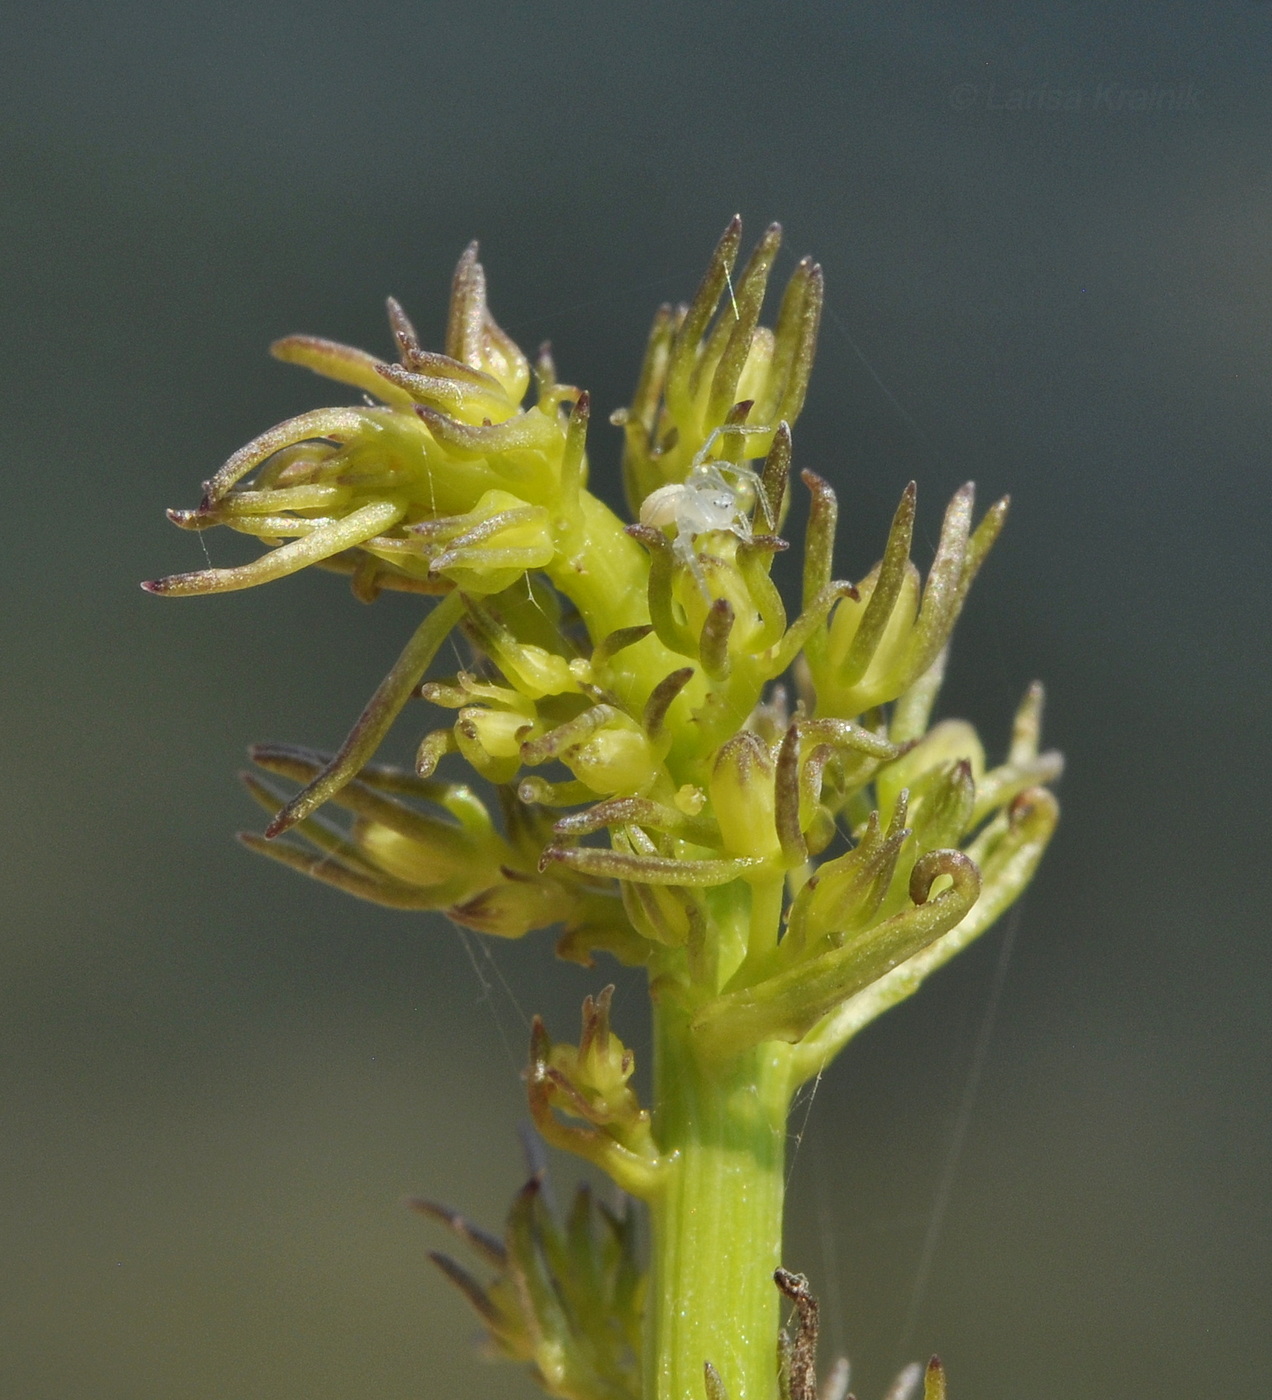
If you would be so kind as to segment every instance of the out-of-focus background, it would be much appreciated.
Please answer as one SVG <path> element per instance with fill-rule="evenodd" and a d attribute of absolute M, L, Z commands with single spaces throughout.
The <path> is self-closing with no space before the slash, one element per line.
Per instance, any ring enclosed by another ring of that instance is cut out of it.
<path fill-rule="evenodd" d="M 1021 915 L 990 1027 L 1001 929 L 854 1045 L 796 1116 L 788 1258 L 822 1294 L 826 1345 L 849 1348 L 862 1397 L 877 1396 L 901 1359 L 941 1349 L 960 1395 L 986 1400 L 1249 1394 L 1270 1365 L 1269 1286 L 1268 547 L 1272 396 L 1272 6 L 1254 3 L 673 5 L 42 3 L 8 6 L 0 40 L 0 258 L 3 268 L 3 857 L 0 861 L 0 1395 L 18 1400 L 335 1400 L 531 1396 L 530 1382 L 469 1355 L 470 1318 L 425 1260 L 438 1236 L 400 1204 L 422 1191 L 496 1226 L 522 1174 L 515 1137 L 527 1013 L 572 1030 L 579 1000 L 611 975 L 551 963 L 548 938 L 484 947 L 443 923 L 364 908 L 247 855 L 229 837 L 258 818 L 232 777 L 252 739 L 336 743 L 408 633 L 417 604 L 398 596 L 364 609 L 334 576 L 316 574 L 216 600 L 164 601 L 142 595 L 137 580 L 203 563 L 200 541 L 164 520 L 235 447 L 277 420 L 343 394 L 264 355 L 272 337 L 303 329 L 386 352 L 383 295 L 395 293 L 436 341 L 454 258 L 479 236 L 500 321 L 529 348 L 551 337 L 563 375 L 594 391 L 593 476 L 613 482 L 619 443 L 604 414 L 626 401 L 655 304 L 688 296 L 727 217 L 785 222 L 789 257 L 815 252 L 830 288 L 818 369 L 796 437 L 797 462 L 830 476 L 842 496 L 839 570 L 858 577 L 874 562 L 901 486 L 917 477 L 925 544 L 959 481 L 1014 495 L 1012 518 L 961 623 L 944 711 L 972 716 L 998 747 L 1026 682 L 1047 679 L 1049 738 L 1068 752 L 1062 829 Z M 636 986 L 620 985 L 618 1028 L 643 1043 Z M 212 535 L 213 562 L 244 558 L 241 540 Z M 418 711 L 394 743 L 405 754 L 428 720 Z"/>

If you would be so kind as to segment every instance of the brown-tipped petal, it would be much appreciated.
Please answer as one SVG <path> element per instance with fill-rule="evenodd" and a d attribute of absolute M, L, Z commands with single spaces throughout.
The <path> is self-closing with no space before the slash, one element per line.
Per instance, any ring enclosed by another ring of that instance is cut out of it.
<path fill-rule="evenodd" d="M 496 1331 L 502 1329 L 503 1321 L 498 1311 L 478 1282 L 454 1260 L 439 1251 L 429 1251 L 429 1258 L 458 1290 L 487 1326 Z"/>
<path fill-rule="evenodd" d="M 1045 697 L 1044 687 L 1040 681 L 1034 681 L 1028 688 L 1014 717 L 1011 743 L 1008 761 L 1014 765 L 1023 765 L 1037 758 Z"/>
<path fill-rule="evenodd" d="M 735 620 L 735 613 L 732 605 L 727 598 L 717 598 L 712 604 L 704 620 L 699 639 L 699 654 L 704 671 L 712 680 L 721 681 L 727 679 L 730 670 L 729 639 Z"/>
<path fill-rule="evenodd" d="M 354 386 L 397 408 L 410 408 L 412 403 L 410 395 L 385 380 L 379 373 L 379 368 L 384 362 L 364 351 L 315 336 L 295 335 L 275 341 L 269 351 L 278 360 L 303 366 L 325 377 Z"/>
<path fill-rule="evenodd" d="M 529 766 L 537 766 L 560 756 L 565 749 L 583 742 L 600 728 L 614 718 L 617 713 L 613 707 L 606 704 L 599 704 L 591 707 L 579 715 L 534 740 L 528 740 L 521 745 L 520 754 L 522 762 Z"/>
<path fill-rule="evenodd" d="M 250 795 L 262 809 L 271 813 L 277 810 L 280 801 L 284 800 L 284 792 L 274 785 L 264 782 L 256 775 L 247 771 L 239 771 L 238 778 Z"/>
<path fill-rule="evenodd" d="M 608 1054 L 610 1035 L 610 1013 L 616 985 L 610 983 L 596 997 L 586 996 L 583 1004 L 580 1042 L 578 1049 L 581 1058 L 593 1044 L 601 1055 Z"/>
<path fill-rule="evenodd" d="M 506 403 L 500 414 L 503 420 L 487 425 L 474 426 L 461 422 L 426 403 L 419 403 L 415 410 L 425 423 L 433 437 L 460 460 L 474 461 L 498 456 L 505 453 L 528 452 L 552 453 L 560 446 L 559 428 L 551 417 L 535 410 L 508 417 Z"/>
<path fill-rule="evenodd" d="M 946 1382 L 944 1368 L 939 1356 L 933 1355 L 928 1364 L 924 1377 L 923 1400 L 945 1400 L 946 1392 Z"/>
<path fill-rule="evenodd" d="M 409 368 L 414 368 L 416 359 L 421 353 L 421 345 L 415 328 L 408 315 L 396 298 L 389 296 L 386 300 L 386 306 L 391 332 L 398 350 L 400 363 Z"/>
<path fill-rule="evenodd" d="M 572 407 L 566 431 L 566 439 L 560 469 L 561 509 L 571 516 L 577 511 L 578 496 L 586 481 L 586 439 L 590 415 L 590 396 L 587 391 L 582 391 Z"/>
<path fill-rule="evenodd" d="M 819 264 L 814 263 L 809 266 L 794 327 L 794 346 L 790 366 L 777 414 L 781 418 L 794 423 L 803 407 L 815 355 L 824 295 L 824 275 Z M 779 335 L 782 328 L 779 321 Z"/>
<path fill-rule="evenodd" d="M 800 823 L 800 787 L 799 774 L 800 740 L 798 724 L 792 724 L 788 729 L 780 747 L 776 764 L 774 822 L 785 860 L 792 866 L 800 865 L 809 858 Z"/>
<path fill-rule="evenodd" d="M 719 832 L 714 823 L 704 818 L 690 816 L 676 809 L 643 797 L 611 798 L 558 820 L 553 827 L 554 834 L 562 838 L 579 837 L 613 826 L 635 824 L 682 837 L 699 845 L 718 844 Z"/>
<path fill-rule="evenodd" d="M 792 452 L 792 439 L 790 425 L 783 419 L 778 425 L 761 473 L 761 487 L 767 506 L 765 513 L 768 528 L 772 530 L 780 529 L 787 503 L 789 474 Z"/>
<path fill-rule="evenodd" d="M 427 373 L 410 371 L 396 364 L 378 364 L 377 374 L 406 393 L 417 412 L 422 406 L 447 414 L 478 414 L 501 421 L 509 417 L 516 409 L 496 381 L 473 383 L 473 375 L 479 372 L 461 364 L 455 373 Z M 421 356 L 427 368 L 433 367 L 426 357 Z M 443 368 L 451 369 L 448 362 Z"/>
<path fill-rule="evenodd" d="M 781 242 L 781 225 L 771 224 L 753 251 L 733 290 L 733 297 L 707 347 L 704 361 L 709 364 L 716 359 L 716 340 L 719 335 L 724 342 L 713 377 L 707 408 L 707 422 L 720 421 L 733 403 L 738 385 L 752 342 L 764 298 L 768 277 Z"/>
<path fill-rule="evenodd" d="M 267 459 L 283 449 L 311 439 L 332 438 L 343 441 L 363 431 L 370 420 L 367 410 L 352 408 L 328 408 L 311 411 L 280 423 L 246 444 L 231 456 L 204 486 L 203 507 L 214 505 L 239 481 Z"/>
<path fill-rule="evenodd" d="M 656 312 L 631 405 L 629 421 L 643 429 L 647 440 L 655 429 L 658 405 L 662 395 L 671 344 L 677 328 L 677 314 L 670 304 L 664 303 Z"/>
<path fill-rule="evenodd" d="M 290 487 L 236 488 L 214 505 L 203 507 L 193 512 L 177 512 L 182 516 L 195 517 L 199 523 L 182 520 L 183 528 L 205 528 L 209 525 L 227 523 L 240 527 L 245 517 L 259 517 L 294 511 L 322 510 L 331 516 L 350 500 L 353 493 L 347 486 L 314 482 Z"/>
<path fill-rule="evenodd" d="M 378 792 L 368 783 L 356 779 L 346 785 L 335 798 L 341 808 L 437 853 L 449 852 L 456 865 L 470 858 L 471 845 L 460 836 L 464 829 L 485 835 L 490 832 L 490 822 L 482 804 L 474 798 L 464 804 L 468 810 L 463 813 L 467 820 L 458 824 L 421 811 L 384 792 Z M 444 798 L 445 784 L 435 784 L 437 795 Z M 298 781 L 305 781 L 305 775 L 288 773 Z"/>
<path fill-rule="evenodd" d="M 950 765 L 933 779 L 924 780 L 925 795 L 921 804 L 917 806 L 911 822 L 919 849 L 926 850 L 957 846 L 971 826 L 976 799 L 976 786 L 969 760 L 961 760 Z"/>
<path fill-rule="evenodd" d="M 694 675 L 694 668 L 686 666 L 670 673 L 653 688 L 642 715 L 642 726 L 651 741 L 657 742 L 663 733 L 666 717 L 673 702 Z"/>
<path fill-rule="evenodd" d="M 916 483 L 910 482 L 905 489 L 891 525 L 885 551 L 871 595 L 843 663 L 836 673 L 836 681 L 845 687 L 855 685 L 867 671 L 893 612 L 905 578 L 911 550 L 917 496 Z"/>
<path fill-rule="evenodd" d="M 815 263 L 806 255 L 799 261 L 784 290 L 775 329 L 773 354 L 770 364 L 770 391 L 761 407 L 762 417 L 778 416 L 778 408 L 785 395 L 804 336 L 803 328 L 810 283 Z"/>
<path fill-rule="evenodd" d="M 401 519 L 405 508 L 393 501 L 372 502 L 340 520 L 333 521 L 300 538 L 272 550 L 247 564 L 228 568 L 210 568 L 144 582 L 141 588 L 157 596 L 190 596 L 241 590 L 284 577 L 371 539 Z"/>
<path fill-rule="evenodd" d="M 499 1239 L 474 1225 L 457 1212 L 445 1206 L 420 1198 L 409 1198 L 406 1203 L 408 1207 L 418 1213 L 441 1223 L 493 1267 L 502 1269 L 506 1264 L 506 1250 Z"/>
<path fill-rule="evenodd" d="M 917 902 L 838 947 L 757 983 L 716 997 L 697 1012 L 691 1025 L 702 1052 L 716 1060 L 728 1059 L 768 1039 L 798 1042 L 823 1016 L 934 942 L 957 924 L 974 904 L 981 885 L 976 865 L 959 851 L 931 852 L 916 864 L 910 891 Z M 932 885 L 942 873 L 952 876 L 953 885 L 929 900 Z"/>
<path fill-rule="evenodd" d="M 717 860 L 680 860 L 668 857 L 631 855 L 595 847 L 553 847 L 545 849 L 540 861 L 540 871 L 546 871 L 557 862 L 583 874 L 644 884 L 662 886 L 714 887 L 742 878 L 748 871 L 762 864 L 762 860 L 747 857 Z"/>
<path fill-rule="evenodd" d="M 427 910 L 440 908 L 445 902 L 433 888 L 410 885 L 386 875 L 370 874 L 335 860 L 329 851 L 313 854 L 285 842 L 276 842 L 250 832 L 240 832 L 238 840 L 250 849 L 292 869 L 363 900 L 402 910 Z"/>
<path fill-rule="evenodd" d="M 444 597 L 421 623 L 385 679 L 381 683 L 336 754 L 324 770 L 287 804 L 267 829 L 267 837 L 275 837 L 317 809 L 344 786 L 372 756 L 442 644 L 462 614 L 465 602 L 461 594 L 453 593 Z"/>
<path fill-rule="evenodd" d="M 947 507 L 936 552 L 925 584 L 919 613 L 911 638 L 907 663 L 911 673 L 916 676 L 927 669 L 945 644 L 958 613 L 965 590 L 962 583 L 967 557 L 971 518 L 974 501 L 974 485 L 968 482 L 957 491 Z"/>
<path fill-rule="evenodd" d="M 479 352 L 486 293 L 484 271 L 478 261 L 478 244 L 475 239 L 466 248 L 460 258 L 453 276 L 451 297 L 445 343 L 447 355 L 454 359 L 471 363 Z"/>
<path fill-rule="evenodd" d="M 170 522 L 181 529 L 199 531 L 210 528 L 222 522 L 218 514 L 212 511 L 200 509 L 191 510 L 187 509 L 168 508 L 165 513 Z"/>
<path fill-rule="evenodd" d="M 736 214 L 726 228 L 713 253 L 702 281 L 674 338 L 669 358 L 665 394 L 667 405 L 673 417 L 680 421 L 690 412 L 700 342 L 724 292 L 738 252 L 742 228 L 740 216 Z"/>
<path fill-rule="evenodd" d="M 801 480 L 812 496 L 805 538 L 803 581 L 803 608 L 807 609 L 830 582 L 832 574 L 833 551 L 837 520 L 837 497 L 829 483 L 812 471 L 806 470 L 801 473 Z"/>
<path fill-rule="evenodd" d="M 655 630 L 651 623 L 617 629 L 604 637 L 593 650 L 591 664 L 594 670 L 606 665 L 615 654 L 629 646 L 633 645 L 642 640 Z"/>
<path fill-rule="evenodd" d="M 972 533 L 968 545 L 963 577 L 960 584 L 961 596 L 965 596 L 987 555 L 1000 534 L 1009 512 L 1010 496 L 1004 496 L 989 508 Z"/>

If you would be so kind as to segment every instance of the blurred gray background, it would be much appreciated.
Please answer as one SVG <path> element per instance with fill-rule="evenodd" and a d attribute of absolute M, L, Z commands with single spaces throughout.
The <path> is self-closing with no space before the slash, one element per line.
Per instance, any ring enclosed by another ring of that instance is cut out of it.
<path fill-rule="evenodd" d="M 1268 544 L 1272 395 L 1272 7 L 1254 3 L 673 5 L 71 4 L 10 5 L 0 37 L 0 205 L 3 312 L 3 929 L 0 938 L 0 1396 L 14 1400 L 344 1400 L 532 1395 L 525 1378 L 473 1359 L 469 1316 L 424 1258 L 438 1236 L 400 1205 L 422 1191 L 496 1225 L 522 1175 L 516 1142 L 526 1013 L 571 1031 L 580 998 L 611 975 L 552 964 L 547 938 L 483 948 L 437 922 L 366 909 L 245 854 L 229 835 L 257 818 L 232 777 L 252 739 L 336 743 L 410 630 L 416 604 L 393 596 L 367 610 L 321 573 L 216 600 L 156 601 L 136 581 L 203 562 L 199 542 L 163 520 L 235 447 L 280 418 L 343 395 L 264 355 L 271 338 L 302 329 L 387 351 L 383 295 L 399 296 L 436 343 L 454 258 L 479 236 L 498 318 L 529 348 L 550 336 L 564 376 L 594 391 L 593 477 L 613 482 L 619 443 L 604 414 L 627 399 L 654 305 L 689 295 L 728 216 L 785 222 L 784 273 L 808 250 L 826 267 L 830 312 L 795 452 L 841 491 L 840 571 L 857 577 L 873 563 L 901 486 L 916 476 L 926 546 L 958 481 L 1015 496 L 1011 524 L 971 597 L 943 710 L 972 717 L 1000 752 L 1016 697 L 1035 675 L 1049 685 L 1048 737 L 1068 752 L 1063 827 L 1021 915 L 971 1113 L 962 1115 L 1002 945 L 1001 929 L 854 1045 L 797 1115 L 787 1263 L 810 1274 L 823 1299 L 827 1344 L 850 1349 L 865 1400 L 906 1356 L 940 1349 L 964 1398 L 1016 1400 L 1250 1394 L 1272 1364 L 1269 1321 Z M 637 988 L 624 980 L 619 1031 L 644 1044 Z M 949 1202 L 925 1271 L 924 1242 L 943 1188 Z M 241 540 L 211 536 L 214 563 L 245 557 Z M 404 754 L 428 720 L 416 711 L 394 744 Z"/>

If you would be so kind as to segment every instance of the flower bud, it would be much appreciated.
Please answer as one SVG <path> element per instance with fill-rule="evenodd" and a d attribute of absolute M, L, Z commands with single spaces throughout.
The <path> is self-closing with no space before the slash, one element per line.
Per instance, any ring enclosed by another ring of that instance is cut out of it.
<path fill-rule="evenodd" d="M 516 939 L 531 931 L 565 922 L 572 912 L 574 900 L 570 891 L 560 883 L 526 876 L 505 868 L 499 882 L 481 890 L 468 900 L 456 903 L 446 911 L 456 923 L 480 932 Z"/>
<path fill-rule="evenodd" d="M 498 857 L 490 842 L 481 843 L 469 832 L 454 824 L 421 815 L 412 825 L 412 831 L 396 830 L 378 821 L 362 818 L 355 822 L 352 832 L 353 843 L 368 860 L 398 879 L 421 886 L 439 885 L 452 880 L 462 871 L 464 888 L 456 891 L 452 898 L 461 899 L 469 891 L 481 888 L 497 871 Z"/>
<path fill-rule="evenodd" d="M 768 857 L 779 855 L 780 847 L 775 822 L 774 765 L 762 741 L 750 731 L 741 731 L 722 746 L 716 759 L 709 783 L 712 810 L 722 834 L 724 850 L 732 856 Z"/>
<path fill-rule="evenodd" d="M 494 783 L 510 782 L 520 767 L 521 745 L 531 726 L 523 714 L 469 705 L 460 711 L 454 729 L 457 746 L 464 758 L 484 777 Z"/>
<path fill-rule="evenodd" d="M 625 715 L 616 714 L 609 722 L 578 744 L 567 748 L 561 754 L 562 760 L 591 791 L 603 796 L 644 793 L 657 777 L 657 758 L 644 732 Z"/>
<path fill-rule="evenodd" d="M 900 679 L 912 628 L 917 614 L 920 594 L 920 577 L 914 565 L 907 562 L 900 583 L 898 594 L 861 676 L 844 694 L 835 696 L 836 708 L 856 715 L 882 700 L 892 699 L 904 687 Z M 857 585 L 859 598 L 845 597 L 837 605 L 829 627 L 826 654 L 826 672 L 832 679 L 842 671 L 871 600 L 880 573 L 877 568 Z"/>
<path fill-rule="evenodd" d="M 900 791 L 907 788 L 911 794 L 911 817 L 916 815 L 924 788 L 924 777 L 952 762 L 967 761 L 973 784 L 980 784 L 985 772 L 984 748 L 975 729 L 968 721 L 949 719 L 936 724 L 922 740 L 880 770 L 875 779 L 875 790 L 881 814 L 886 821 L 892 814 Z"/>

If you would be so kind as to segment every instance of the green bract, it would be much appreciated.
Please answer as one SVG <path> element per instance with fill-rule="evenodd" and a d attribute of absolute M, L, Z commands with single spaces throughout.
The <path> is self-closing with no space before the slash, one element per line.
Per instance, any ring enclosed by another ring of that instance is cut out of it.
<path fill-rule="evenodd" d="M 314 564 L 346 574 L 364 602 L 388 587 L 436 599 L 335 756 L 276 746 L 255 750 L 257 766 L 300 791 L 249 776 L 249 788 L 276 816 L 251 847 L 345 891 L 398 908 L 444 910 L 458 924 L 508 938 L 555 925 L 561 955 L 589 964 L 598 950 L 647 969 L 655 1011 L 654 1101 L 646 1110 L 631 1090 L 632 1056 L 611 1031 L 609 991 L 586 1003 L 580 1045 L 555 1044 L 536 1021 L 528 1078 L 530 1106 L 543 1137 L 596 1163 L 652 1210 L 653 1267 L 647 1289 L 634 1266 L 628 1226 L 581 1203 L 561 1233 L 533 1187 L 517 1201 L 506 1247 L 445 1216 L 498 1274 L 486 1289 L 449 1260 L 444 1267 L 482 1314 L 501 1353 L 531 1361 L 547 1389 L 573 1400 L 643 1394 L 652 1400 L 799 1395 L 798 1345 L 777 1368 L 783 1148 L 790 1099 L 859 1029 L 988 927 L 1027 884 L 1055 825 L 1059 755 L 1039 752 L 1040 686 L 1027 691 L 1004 763 L 990 768 L 974 729 L 959 720 L 930 724 L 952 628 L 1007 512 L 1002 500 L 975 522 L 970 483 L 949 503 L 926 579 L 910 560 L 917 496 L 903 493 L 880 562 L 854 583 L 833 574 L 836 491 L 812 472 L 800 608 L 792 619 L 770 575 L 790 494 L 791 426 L 803 404 L 822 304 L 822 271 L 807 259 L 794 270 L 772 331 L 758 322 L 781 231 L 773 225 L 735 278 L 740 222 L 726 229 L 694 301 L 658 311 L 632 406 L 612 416 L 625 432 L 623 468 L 634 523 L 625 524 L 587 488 L 588 394 L 559 382 L 546 351 L 532 366 L 489 314 L 484 275 L 471 246 L 455 272 L 445 354 L 425 351 L 397 302 L 388 303 L 397 362 L 310 337 L 286 338 L 273 351 L 380 400 L 301 414 L 243 447 L 206 485 L 198 507 L 170 514 L 185 529 L 229 525 L 272 546 L 255 563 L 164 578 L 145 586 L 169 596 L 247 588 Z M 444 716 L 422 740 L 413 773 L 371 763 L 380 741 L 414 693 Z M 468 641 L 468 668 L 421 684 L 443 641 L 457 630 Z M 500 820 L 467 783 L 449 775 L 465 766 L 496 790 Z M 348 814 L 343 825 L 317 813 L 326 802 Z"/>

